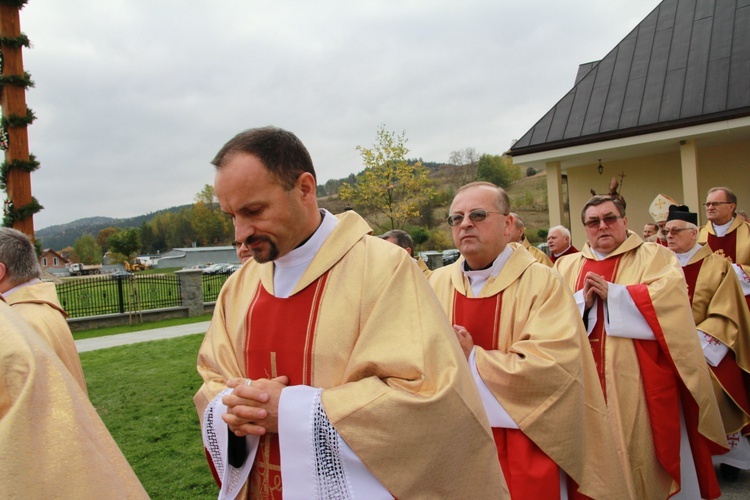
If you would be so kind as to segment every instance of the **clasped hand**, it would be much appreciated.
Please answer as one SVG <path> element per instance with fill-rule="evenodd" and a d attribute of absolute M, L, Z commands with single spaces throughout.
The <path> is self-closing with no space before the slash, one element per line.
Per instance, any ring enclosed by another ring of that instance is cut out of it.
<path fill-rule="evenodd" d="M 603 302 L 607 299 L 608 293 L 608 282 L 601 276 L 593 272 L 587 272 L 584 279 L 584 284 L 583 291 L 586 310 L 590 309 L 598 296 Z"/>
<path fill-rule="evenodd" d="M 289 383 L 288 377 L 283 376 L 270 379 L 253 379 L 251 385 L 246 385 L 246 379 L 242 378 L 231 379 L 227 383 L 227 387 L 234 389 L 231 393 L 223 397 L 222 401 L 227 407 L 227 413 L 222 415 L 222 419 L 227 423 L 230 430 L 237 436 L 256 435 L 260 436 L 270 432 L 278 433 L 278 411 L 281 392 Z"/>

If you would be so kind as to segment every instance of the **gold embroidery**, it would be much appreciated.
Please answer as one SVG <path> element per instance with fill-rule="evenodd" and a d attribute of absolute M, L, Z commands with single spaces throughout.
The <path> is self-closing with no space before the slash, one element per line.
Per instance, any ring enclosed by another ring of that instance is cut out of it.
<path fill-rule="evenodd" d="M 726 259 L 731 263 L 733 263 L 733 260 L 730 256 L 725 253 L 723 249 L 717 249 L 714 253 Z"/>

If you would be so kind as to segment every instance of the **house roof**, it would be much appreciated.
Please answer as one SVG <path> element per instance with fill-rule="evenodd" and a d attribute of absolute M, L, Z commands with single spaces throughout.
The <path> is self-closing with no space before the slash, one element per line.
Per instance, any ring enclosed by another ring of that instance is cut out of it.
<path fill-rule="evenodd" d="M 42 250 L 42 255 L 51 254 L 53 254 L 57 256 L 62 260 L 65 262 L 69 262 L 69 259 L 63 255 L 62 254 L 62 253 L 55 250 L 51 248 L 46 248 Z"/>
<path fill-rule="evenodd" d="M 750 115 L 750 0 L 664 0 L 610 52 L 601 61 L 582 66 L 573 88 L 510 148 L 510 155 L 521 155 L 707 123 Z"/>

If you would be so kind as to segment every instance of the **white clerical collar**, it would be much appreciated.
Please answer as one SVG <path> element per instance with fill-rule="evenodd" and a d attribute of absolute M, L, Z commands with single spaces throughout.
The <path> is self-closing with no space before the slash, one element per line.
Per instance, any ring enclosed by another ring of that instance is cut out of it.
<path fill-rule="evenodd" d="M 675 254 L 682 267 L 686 266 L 692 258 L 702 247 L 701 245 L 696 243 L 692 249 L 685 253 L 679 253 L 675 252 Z"/>
<path fill-rule="evenodd" d="M 570 244 L 566 249 L 559 253 L 554 253 L 554 256 L 557 258 L 564 254 L 566 252 L 571 248 Z"/>
<path fill-rule="evenodd" d="M 725 224 L 721 225 L 717 225 L 712 223 L 715 234 L 720 237 L 724 237 L 727 233 L 733 221 L 734 221 L 734 216 L 730 221 Z"/>
<path fill-rule="evenodd" d="M 327 238 L 331 234 L 338 223 L 338 219 L 325 209 L 319 209 L 323 218 L 320 225 L 313 234 L 304 244 L 285 255 L 273 261 L 274 265 L 274 296 L 284 298 L 289 296 L 304 272 Z"/>
<path fill-rule="evenodd" d="M 610 254 L 601 253 L 592 248 L 591 247 L 592 253 L 594 253 L 597 258 L 597 260 L 604 260 Z"/>
<path fill-rule="evenodd" d="M 465 261 L 462 267 L 462 271 L 469 281 L 472 289 L 473 295 L 478 296 L 481 290 L 490 277 L 497 277 L 505 264 L 514 251 L 508 246 L 506 245 L 505 249 L 497 256 L 493 263 L 489 268 L 478 270 L 467 270 Z"/>
<path fill-rule="evenodd" d="M 1 294 L 4 298 L 9 296 L 13 293 L 27 286 L 34 285 L 40 283 L 41 283 L 41 279 L 35 278 L 33 279 L 28 281 L 24 283 L 18 285 Z"/>

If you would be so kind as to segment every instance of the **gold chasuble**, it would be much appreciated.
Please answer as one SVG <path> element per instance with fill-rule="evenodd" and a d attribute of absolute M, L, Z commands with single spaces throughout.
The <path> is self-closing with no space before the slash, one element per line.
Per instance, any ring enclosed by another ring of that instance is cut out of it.
<path fill-rule="evenodd" d="M 58 356 L 79 384 L 84 392 L 88 393 L 78 352 L 70 329 L 65 319 L 67 315 L 60 304 L 56 292 L 54 283 L 38 283 L 20 288 L 5 298 L 8 304 L 29 323 Z"/>
<path fill-rule="evenodd" d="M 594 362 L 588 350 L 583 326 L 571 293 L 557 274 L 544 265 L 539 265 L 521 245 L 510 243 L 513 252 L 497 277 L 488 279 L 478 297 L 474 297 L 468 280 L 461 271 L 464 261 L 462 257 L 454 264 L 435 270 L 430 277 L 430 282 L 452 323 L 465 326 L 474 339 L 477 369 L 484 383 L 520 429 L 493 428 L 497 450 L 513 498 L 560 498 L 559 467 L 578 485 L 579 493 L 592 498 L 632 498 L 627 489 L 624 465 L 618 458 L 605 404 L 597 381 Z"/>
<path fill-rule="evenodd" d="M 644 243 L 639 236 L 629 231 L 629 237 L 603 260 L 599 261 L 587 242 L 580 254 L 560 258 L 555 266 L 573 291 L 582 287 L 582 277 L 589 270 L 599 274 L 612 283 L 626 285 L 628 292 L 655 335 L 657 340 L 635 340 L 630 338 L 609 336 L 603 326 L 597 324 L 590 345 L 596 356 L 618 448 L 628 460 L 636 498 L 664 499 L 680 490 L 680 428 L 679 407 L 682 406 L 699 482 L 703 498 L 715 498 L 719 492 L 710 455 L 726 452 L 726 441 L 709 374 L 692 317 L 683 274 L 673 252 L 654 243 Z M 597 320 L 603 322 L 601 313 Z"/>
<path fill-rule="evenodd" d="M 198 370 L 205 382 L 194 398 L 199 416 L 214 397 L 226 389 L 226 379 L 289 375 L 292 384 L 304 384 L 323 389 L 321 399 L 327 418 L 368 469 L 397 499 L 425 498 L 508 498 L 507 488 L 503 480 L 487 418 L 464 356 L 452 330 L 422 273 L 405 251 L 389 242 L 370 236 L 371 228 L 354 212 L 344 213 L 286 300 L 273 296 L 274 263 L 248 262 L 227 280 L 220 293 L 210 328 L 199 351 Z M 269 444 L 261 443 L 251 478 L 239 496 L 245 497 L 276 489 L 277 461 L 273 435 Z"/>
<path fill-rule="evenodd" d="M 532 256 L 536 261 L 549 267 L 553 266 L 552 260 L 548 257 L 546 253 L 539 249 L 535 246 L 531 245 L 529 241 L 524 237 L 520 243 Z"/>
<path fill-rule="evenodd" d="M 0 499 L 47 499 L 60 498 L 83 499 L 106 499 L 110 498 L 147 499 L 147 494 L 80 386 L 53 351 L 16 311 L 0 299 Z"/>
<path fill-rule="evenodd" d="M 709 367 L 726 434 L 741 432 L 747 435 L 750 431 L 750 345 L 750 316 L 743 300 L 742 290 L 728 261 L 717 254 L 712 254 L 710 248 L 704 244 L 683 269 L 688 286 L 688 291 L 692 306 L 694 320 L 698 329 L 712 336 L 730 349 L 718 365 Z"/>

